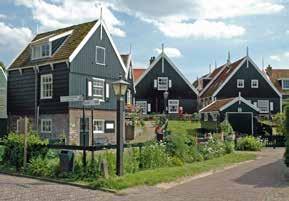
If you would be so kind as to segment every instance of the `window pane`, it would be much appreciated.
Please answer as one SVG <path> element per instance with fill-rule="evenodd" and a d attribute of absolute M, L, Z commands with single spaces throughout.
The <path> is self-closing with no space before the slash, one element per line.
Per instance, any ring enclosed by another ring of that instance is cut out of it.
<path fill-rule="evenodd" d="M 283 88 L 285 89 L 289 89 L 289 80 L 283 80 Z"/>
<path fill-rule="evenodd" d="M 50 52 L 50 48 L 49 44 L 46 44 L 42 45 L 42 57 L 46 57 L 49 56 Z"/>
<path fill-rule="evenodd" d="M 96 63 L 103 64 L 105 64 L 105 49 L 100 47 L 96 47 Z"/>
<path fill-rule="evenodd" d="M 158 77 L 158 90 L 168 90 L 168 78 L 166 77 Z"/>

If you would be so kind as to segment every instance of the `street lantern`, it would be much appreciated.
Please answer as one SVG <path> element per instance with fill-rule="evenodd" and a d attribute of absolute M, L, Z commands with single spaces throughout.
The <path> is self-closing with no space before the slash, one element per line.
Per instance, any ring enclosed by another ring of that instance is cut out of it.
<path fill-rule="evenodd" d="M 166 90 L 163 94 L 164 98 L 164 112 L 166 115 L 167 111 L 167 101 L 169 94 L 168 90 L 167 92 Z"/>
<path fill-rule="evenodd" d="M 129 84 L 129 83 L 121 79 L 121 78 L 117 81 L 113 82 L 112 85 L 114 92 L 117 97 L 117 130 L 116 134 L 117 148 L 116 159 L 117 157 L 116 164 L 116 173 L 119 177 L 123 175 L 123 154 L 124 148 L 123 149 L 124 140 L 124 136 L 123 138 L 124 132 L 124 124 L 125 118 L 124 105 L 124 101 L 123 97 L 126 93 L 127 88 Z"/>

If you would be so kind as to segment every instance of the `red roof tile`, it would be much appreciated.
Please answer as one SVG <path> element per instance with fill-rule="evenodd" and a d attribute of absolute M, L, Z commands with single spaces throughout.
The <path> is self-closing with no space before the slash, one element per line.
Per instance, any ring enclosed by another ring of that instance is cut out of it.
<path fill-rule="evenodd" d="M 278 91 L 284 95 L 289 95 L 289 90 L 283 90 L 282 87 L 280 80 L 283 78 L 284 78 L 288 79 L 289 77 L 289 69 L 272 69 L 272 71 L 271 69 L 269 73 L 267 70 L 267 74 L 271 81 L 278 90 Z"/>
<path fill-rule="evenodd" d="M 135 68 L 134 70 L 133 68 L 134 81 L 137 81 L 145 71 L 147 69 L 139 68 Z"/>
<path fill-rule="evenodd" d="M 226 98 L 228 99 L 223 99 L 217 100 L 212 103 L 206 107 L 202 110 L 200 111 L 203 112 L 209 112 L 218 111 L 224 106 L 235 99 L 236 98 Z"/>

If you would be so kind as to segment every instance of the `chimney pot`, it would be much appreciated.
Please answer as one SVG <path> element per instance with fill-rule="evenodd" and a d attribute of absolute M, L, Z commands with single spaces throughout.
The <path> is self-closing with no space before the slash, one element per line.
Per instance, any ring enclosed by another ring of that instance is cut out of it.
<path fill-rule="evenodd" d="M 151 57 L 149 62 L 150 62 L 151 65 L 154 61 L 155 59 L 154 55 L 153 57 Z"/>

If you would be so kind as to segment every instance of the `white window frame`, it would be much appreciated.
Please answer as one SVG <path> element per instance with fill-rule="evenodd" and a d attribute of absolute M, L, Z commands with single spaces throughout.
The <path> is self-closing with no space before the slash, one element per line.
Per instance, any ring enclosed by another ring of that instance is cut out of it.
<path fill-rule="evenodd" d="M 92 90 L 91 88 L 92 93 L 92 97 L 99 99 L 103 101 L 104 101 L 105 93 L 105 89 L 106 91 L 105 86 L 106 86 L 105 84 L 105 80 L 103 79 L 97 78 L 93 78 L 92 83 Z M 94 88 L 102 89 L 103 91 L 102 95 L 95 94 L 94 92 Z M 98 81 L 99 81 L 103 83 L 103 87 L 97 86 L 95 86 L 95 82 Z"/>
<path fill-rule="evenodd" d="M 251 88 L 258 88 L 259 86 L 259 81 L 255 79 L 253 80 L 251 80 Z"/>
<path fill-rule="evenodd" d="M 160 91 L 167 91 L 169 86 L 169 82 L 168 77 L 158 77 L 157 82 L 159 92 Z M 162 85 L 164 86 L 160 85 L 160 83 L 161 79 L 162 80 L 166 80 L 166 86 Z"/>
<path fill-rule="evenodd" d="M 41 133 L 52 133 L 52 119 L 41 119 Z M 44 123 L 46 122 L 50 122 L 50 130 L 49 131 L 45 131 L 44 128 Z"/>
<path fill-rule="evenodd" d="M 40 87 L 40 98 L 43 99 L 52 99 L 53 95 L 53 75 L 51 74 L 42 74 L 40 80 L 41 78 L 40 84 L 41 82 Z M 45 96 L 44 93 L 44 84 L 51 84 L 51 96 Z M 48 83 L 44 83 L 44 78 L 49 78 L 51 79 L 51 83 L 47 82 Z"/>
<path fill-rule="evenodd" d="M 127 97 L 127 105 L 131 105 L 132 103 L 132 99 L 131 101 L 132 97 L 131 91 L 129 88 L 127 91 L 127 95 L 126 93 Z"/>
<path fill-rule="evenodd" d="M 284 81 L 285 81 L 289 82 L 289 79 L 282 79 L 281 83 L 282 81 L 282 89 L 287 90 L 289 89 L 289 87 L 284 87 Z"/>
<path fill-rule="evenodd" d="M 258 100 L 257 102 L 259 110 L 260 110 L 260 113 L 268 113 L 270 110 L 270 104 L 269 100 Z M 261 104 L 262 103 L 266 103 L 264 102 L 268 103 L 267 106 L 267 110 L 263 110 L 262 108 L 264 108 L 260 106 Z"/>
<path fill-rule="evenodd" d="M 20 129 L 20 119 L 19 117 L 16 121 L 16 133 L 19 133 Z"/>
<path fill-rule="evenodd" d="M 244 88 L 244 79 L 237 79 L 237 88 Z"/>
<path fill-rule="evenodd" d="M 148 105 L 147 101 L 136 101 L 136 106 L 138 107 L 140 105 L 145 105 L 145 107 L 141 107 L 141 109 L 145 109 L 146 110 L 141 112 L 144 114 L 147 114 L 148 110 Z"/>
<path fill-rule="evenodd" d="M 105 120 L 101 119 L 93 119 L 93 133 L 96 134 L 101 134 L 105 133 L 105 128 L 106 124 L 105 126 Z M 95 122 L 101 122 L 102 124 L 102 130 L 95 130 Z"/>
<path fill-rule="evenodd" d="M 212 119 L 213 121 L 217 121 L 217 116 L 219 115 L 215 112 L 213 112 L 212 114 L 211 112 Z"/>
<path fill-rule="evenodd" d="M 270 102 L 270 111 L 274 111 L 274 102 Z"/>
<path fill-rule="evenodd" d="M 168 100 L 168 112 L 172 114 L 177 114 L 179 111 L 179 100 L 175 99 L 172 99 Z M 175 111 L 170 110 L 172 109 L 172 106 L 178 106 L 176 108 L 178 109 Z M 172 103 L 175 102 L 177 103 Z"/>
<path fill-rule="evenodd" d="M 31 60 L 33 60 L 45 58 L 51 57 L 52 51 L 52 45 L 49 41 L 48 43 L 43 43 L 35 45 L 32 45 L 31 48 L 32 49 L 31 52 Z M 49 55 L 42 56 L 43 47 L 44 45 L 48 45 L 49 47 Z M 40 51 L 40 55 L 37 57 L 35 57 L 35 52 L 34 52 L 37 47 L 41 49 L 39 49 Z"/>
<path fill-rule="evenodd" d="M 106 61 L 106 48 L 105 47 L 97 46 L 96 45 L 95 54 L 95 62 L 96 64 L 105 66 L 106 64 L 105 65 Z M 97 55 L 98 57 L 97 52 L 98 49 L 102 49 L 104 52 L 104 54 L 103 63 L 98 62 L 97 59 L 98 58 Z"/>

